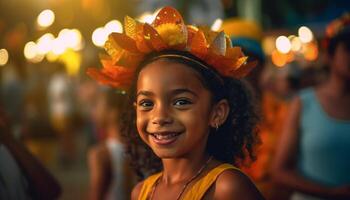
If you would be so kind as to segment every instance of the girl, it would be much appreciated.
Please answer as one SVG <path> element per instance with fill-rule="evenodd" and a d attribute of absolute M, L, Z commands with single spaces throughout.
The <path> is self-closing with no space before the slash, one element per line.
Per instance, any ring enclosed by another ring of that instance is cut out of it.
<path fill-rule="evenodd" d="M 242 83 L 236 79 L 246 75 L 253 66 L 245 63 L 246 59 L 239 48 L 230 46 L 230 40 L 222 33 L 216 33 L 207 30 L 185 25 L 179 13 L 172 8 L 166 7 L 159 11 L 152 25 L 142 24 L 127 17 L 125 21 L 125 34 L 112 33 L 105 46 L 110 57 L 102 58 L 103 70 L 89 69 L 88 74 L 103 83 L 120 88 L 125 88 L 131 84 L 127 92 L 130 98 L 130 107 L 125 118 L 125 125 L 124 132 L 129 144 L 129 151 L 139 174 L 145 176 L 158 172 L 136 185 L 132 192 L 132 199 L 264 199 L 252 182 L 237 168 L 229 164 L 237 164 L 247 156 L 253 158 L 253 147 L 257 141 L 255 125 L 257 120 L 250 97 Z"/>
<path fill-rule="evenodd" d="M 128 160 L 125 157 L 125 151 L 123 138 L 122 138 L 120 129 L 120 112 L 125 104 L 126 95 L 118 93 L 111 89 L 102 88 L 98 95 L 96 104 L 93 110 L 93 116 L 97 129 L 103 129 L 104 134 L 105 136 L 104 141 L 101 141 L 96 145 L 91 148 L 88 154 L 88 162 L 90 170 L 90 175 L 91 179 L 90 184 L 90 200 L 107 199 L 120 199 L 118 200 L 130 199 L 130 194 L 132 186 L 135 182 L 133 182 L 133 175 L 130 169 Z"/>

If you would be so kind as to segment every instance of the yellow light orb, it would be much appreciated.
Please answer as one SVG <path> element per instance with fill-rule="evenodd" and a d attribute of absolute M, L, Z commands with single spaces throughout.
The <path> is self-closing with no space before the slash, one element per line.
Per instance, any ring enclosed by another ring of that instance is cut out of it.
<path fill-rule="evenodd" d="M 92 36 L 92 40 L 95 45 L 99 47 L 102 47 L 105 43 L 106 42 L 108 37 L 108 33 L 106 31 L 103 27 L 101 27 L 97 28 L 93 33 Z"/>
<path fill-rule="evenodd" d="M 104 26 L 105 31 L 109 33 L 107 34 L 113 33 L 111 32 L 115 32 L 122 33 L 123 31 L 123 27 L 121 23 L 122 22 L 120 22 L 117 20 L 113 20 L 109 22 Z"/>
<path fill-rule="evenodd" d="M 303 42 L 301 42 L 299 37 L 294 36 L 290 38 L 289 37 L 291 44 L 291 50 L 295 52 L 299 51 L 300 49 L 301 51 L 302 43 Z"/>
<path fill-rule="evenodd" d="M 37 46 L 35 42 L 31 41 L 27 43 L 26 44 L 24 48 L 24 55 L 26 59 L 31 60 L 31 59 L 35 58 L 38 53 Z"/>
<path fill-rule="evenodd" d="M 211 30 L 214 31 L 219 31 L 222 25 L 223 21 L 223 20 L 219 18 L 215 20 L 211 27 Z"/>
<path fill-rule="evenodd" d="M 66 45 L 62 39 L 60 38 L 56 38 L 52 43 L 52 47 L 51 52 L 56 55 L 60 55 L 64 53 L 65 52 L 67 47 L 66 46 Z"/>
<path fill-rule="evenodd" d="M 48 27 L 52 25 L 55 19 L 55 15 L 53 11 L 48 9 L 47 9 L 43 11 L 38 15 L 37 20 L 37 22 L 40 27 Z"/>
<path fill-rule="evenodd" d="M 154 20 L 155 19 L 155 15 L 150 12 L 146 12 L 144 13 L 140 16 L 138 18 L 139 21 L 143 23 L 147 23 L 151 24 Z"/>
<path fill-rule="evenodd" d="M 275 44 L 278 51 L 285 54 L 289 52 L 291 49 L 291 44 L 289 40 L 286 36 L 280 36 L 276 39 L 276 43 Z"/>
<path fill-rule="evenodd" d="M 312 41 L 313 39 L 313 34 L 311 30 L 307 27 L 305 26 L 303 26 L 298 29 L 298 34 L 301 41 L 301 42 L 306 43 L 308 43 Z"/>
<path fill-rule="evenodd" d="M 45 34 L 41 37 L 38 39 L 37 43 L 38 53 L 43 54 L 43 55 L 49 52 L 52 48 L 52 44 L 55 38 L 52 33 L 47 33 Z"/>
<path fill-rule="evenodd" d="M 8 51 L 5 49 L 0 49 L 0 66 L 3 66 L 7 64 L 9 57 Z"/>

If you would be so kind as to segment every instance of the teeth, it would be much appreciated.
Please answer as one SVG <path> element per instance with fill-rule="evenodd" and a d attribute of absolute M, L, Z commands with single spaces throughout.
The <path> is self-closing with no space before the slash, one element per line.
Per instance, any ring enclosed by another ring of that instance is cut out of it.
<path fill-rule="evenodd" d="M 171 134 L 162 135 L 160 134 L 153 134 L 154 137 L 160 140 L 172 139 L 170 138 L 174 137 L 178 135 L 177 133 L 173 133 Z"/>

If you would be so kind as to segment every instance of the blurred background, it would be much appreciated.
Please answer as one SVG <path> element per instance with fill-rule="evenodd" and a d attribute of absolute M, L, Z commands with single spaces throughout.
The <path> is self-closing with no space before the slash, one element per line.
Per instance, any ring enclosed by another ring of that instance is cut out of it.
<path fill-rule="evenodd" d="M 324 79 L 326 72 L 325 68 L 323 42 L 325 26 L 332 20 L 350 10 L 350 1 L 339 0 L 219 0 L 57 0 L 0 0 L 0 102 L 12 124 L 12 132 L 15 138 L 23 142 L 30 152 L 44 164 L 59 182 L 63 190 L 60 199 L 87 199 L 89 195 L 89 182 L 88 151 L 94 145 L 105 140 L 106 136 L 97 127 L 96 112 L 100 92 L 103 88 L 87 77 L 85 72 L 87 68 L 100 66 L 98 54 L 104 52 L 103 45 L 109 33 L 123 31 L 122 25 L 124 16 L 128 15 L 144 22 L 152 22 L 156 10 L 165 5 L 170 5 L 178 9 L 183 15 L 187 23 L 210 26 L 214 31 L 224 29 L 237 45 L 247 45 L 245 51 L 260 62 L 259 68 L 248 78 L 261 101 L 264 120 L 261 133 L 263 144 L 260 152 L 261 156 L 254 167 L 245 169 L 264 192 L 269 194 L 272 189 L 259 182 L 266 179 L 266 172 L 274 150 L 280 127 L 278 121 L 285 116 L 287 104 L 291 96 L 300 89 L 316 84 Z"/>

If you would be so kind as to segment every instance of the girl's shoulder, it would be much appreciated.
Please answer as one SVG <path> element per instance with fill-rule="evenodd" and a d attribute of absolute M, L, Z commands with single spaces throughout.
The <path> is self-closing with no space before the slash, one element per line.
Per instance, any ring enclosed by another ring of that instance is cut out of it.
<path fill-rule="evenodd" d="M 144 183 L 144 181 L 140 181 L 142 182 L 137 183 L 135 187 L 133 189 L 131 195 L 131 200 L 137 200 L 138 198 Z"/>
<path fill-rule="evenodd" d="M 233 167 L 232 168 L 228 168 L 220 173 L 220 174 L 217 178 L 215 184 L 215 191 L 214 193 L 215 199 L 240 199 L 243 197 L 248 200 L 249 199 L 264 199 L 263 197 L 254 184 L 244 173 L 237 168 Z"/>
<path fill-rule="evenodd" d="M 136 200 L 141 198 L 142 199 L 146 199 L 147 196 L 151 191 L 153 187 L 153 186 L 157 180 L 161 175 L 161 173 L 157 173 L 157 174 L 152 175 L 147 178 L 144 180 L 136 184 L 132 191 L 131 198 L 132 200 Z"/>

